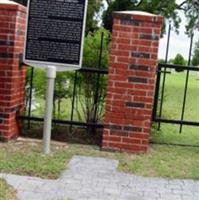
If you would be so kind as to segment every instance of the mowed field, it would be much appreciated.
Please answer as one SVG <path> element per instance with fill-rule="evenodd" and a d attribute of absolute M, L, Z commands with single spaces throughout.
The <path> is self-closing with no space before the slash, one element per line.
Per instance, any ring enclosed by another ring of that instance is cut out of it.
<path fill-rule="evenodd" d="M 181 73 L 172 72 L 171 74 L 167 74 L 166 79 L 165 91 L 163 107 L 162 118 L 180 120 L 182 111 L 185 84 L 186 76 L 186 72 L 179 72 Z M 182 133 L 179 133 L 180 125 L 164 124 L 162 122 L 160 131 L 156 131 L 155 127 L 151 138 L 151 142 L 166 143 L 184 144 L 193 145 L 199 145 L 199 126 L 183 126 Z M 185 111 L 184 120 L 189 121 L 199 122 L 199 73 L 195 72 L 190 72 L 188 88 L 187 95 Z M 156 127 L 158 125 L 153 125 Z"/>

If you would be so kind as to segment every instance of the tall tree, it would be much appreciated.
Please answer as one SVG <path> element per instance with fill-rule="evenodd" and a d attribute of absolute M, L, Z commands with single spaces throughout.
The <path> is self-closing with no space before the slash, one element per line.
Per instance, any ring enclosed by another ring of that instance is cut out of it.
<path fill-rule="evenodd" d="M 193 56 L 192 61 L 192 65 L 195 66 L 199 66 L 199 39 L 195 44 Z"/>
<path fill-rule="evenodd" d="M 182 55 L 181 54 L 177 54 L 173 61 L 173 64 L 180 65 L 186 65 L 186 61 Z"/>
<path fill-rule="evenodd" d="M 102 7 L 102 4 L 103 0 L 88 0 L 88 5 L 87 16 L 86 29 L 86 33 L 92 32 L 97 29 L 98 21 L 96 17 L 97 13 L 99 12 L 101 7 Z"/>
<path fill-rule="evenodd" d="M 110 30 L 111 30 L 112 22 L 112 12 L 114 11 L 129 10 L 135 10 L 146 11 L 151 13 L 163 15 L 166 19 L 171 19 L 173 23 L 176 30 L 178 30 L 181 19 L 180 19 L 178 11 L 180 10 L 184 12 L 186 17 L 187 17 L 187 23 L 186 27 L 187 29 L 187 33 L 189 33 L 198 26 L 199 16 L 199 1 L 197 0 L 185 0 L 181 3 L 180 4 L 175 0 L 167 0 L 163 1 L 157 0 L 106 0 L 106 1 L 108 5 L 107 11 L 106 9 L 103 14 L 103 19 L 104 27 Z"/>

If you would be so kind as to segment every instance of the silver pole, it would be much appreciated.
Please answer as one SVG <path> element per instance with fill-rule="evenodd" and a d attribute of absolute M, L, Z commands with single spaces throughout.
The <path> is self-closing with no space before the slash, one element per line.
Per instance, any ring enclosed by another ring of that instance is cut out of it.
<path fill-rule="evenodd" d="M 49 154 L 50 152 L 50 148 L 51 132 L 52 118 L 53 102 L 54 88 L 54 84 L 56 76 L 56 67 L 52 66 L 49 66 L 46 71 L 46 75 L 48 80 L 47 81 L 46 99 L 45 106 L 45 115 L 43 131 L 43 153 L 45 154 Z"/>

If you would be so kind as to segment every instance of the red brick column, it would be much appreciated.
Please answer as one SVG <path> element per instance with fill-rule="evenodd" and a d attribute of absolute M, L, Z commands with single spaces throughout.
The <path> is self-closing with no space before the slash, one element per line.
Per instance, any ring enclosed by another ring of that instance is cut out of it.
<path fill-rule="evenodd" d="M 112 44 L 109 67 L 108 84 L 108 91 L 106 101 L 105 124 L 103 135 L 103 141 L 102 148 L 106 150 L 115 150 L 138 153 L 145 152 L 148 150 L 149 144 L 149 137 L 151 126 L 151 121 L 153 105 L 155 85 L 156 70 L 159 41 L 163 19 L 161 16 L 152 15 L 148 13 L 140 12 L 115 12 L 112 36 Z"/>
<path fill-rule="evenodd" d="M 24 97 L 25 75 L 25 69 L 19 65 L 19 58 L 21 53 L 23 53 L 24 37 L 25 28 L 26 8 L 16 3 L 4 0 L 6 1 L 0 3 L 0 138 L 3 138 L 4 140 L 8 140 L 19 135 L 20 131 L 20 127 L 16 119 L 16 114 L 22 110 L 24 105 Z"/>

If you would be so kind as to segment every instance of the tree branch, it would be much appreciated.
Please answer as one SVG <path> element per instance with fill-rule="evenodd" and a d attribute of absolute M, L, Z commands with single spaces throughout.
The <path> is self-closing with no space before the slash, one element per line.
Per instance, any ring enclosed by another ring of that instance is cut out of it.
<path fill-rule="evenodd" d="M 141 1 L 135 6 L 138 7 L 143 3 L 143 0 L 139 0 Z"/>
<path fill-rule="evenodd" d="M 184 10 L 183 6 L 187 3 L 188 3 L 188 0 L 183 1 L 181 4 L 178 5 L 177 3 L 176 7 L 177 9 Z"/>

